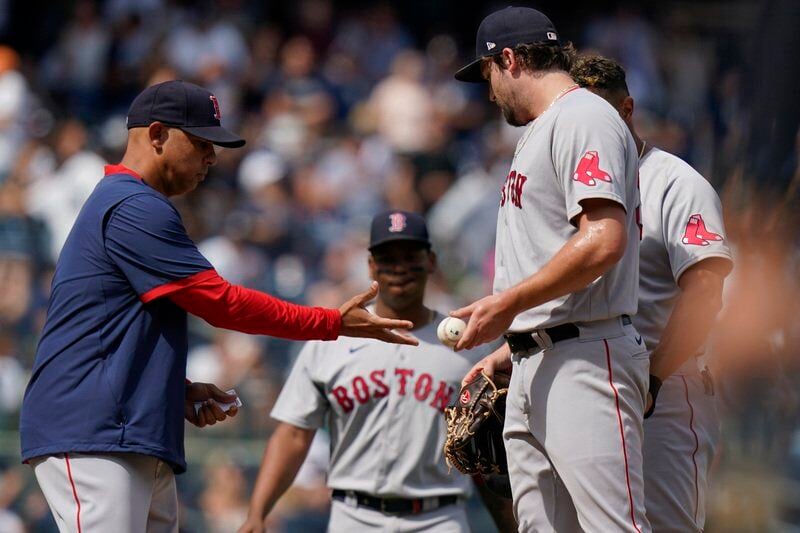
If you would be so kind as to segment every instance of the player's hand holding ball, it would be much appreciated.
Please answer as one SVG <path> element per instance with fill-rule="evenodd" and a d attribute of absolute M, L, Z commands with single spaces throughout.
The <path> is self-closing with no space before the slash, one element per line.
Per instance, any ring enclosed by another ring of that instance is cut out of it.
<path fill-rule="evenodd" d="M 455 317 L 445 317 L 440 323 L 437 329 L 437 335 L 440 341 L 445 345 L 453 349 L 468 325 L 462 320 Z"/>

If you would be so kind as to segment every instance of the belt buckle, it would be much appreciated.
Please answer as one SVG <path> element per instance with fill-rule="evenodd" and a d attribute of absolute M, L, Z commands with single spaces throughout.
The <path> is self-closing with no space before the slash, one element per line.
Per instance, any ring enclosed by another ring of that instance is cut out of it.
<path fill-rule="evenodd" d="M 535 330 L 531 332 L 531 336 L 542 351 L 544 351 L 552 348 L 553 344 L 552 340 L 547 332 L 543 329 L 539 330 Z"/>
<path fill-rule="evenodd" d="M 343 502 L 347 505 L 354 508 L 359 508 L 360 504 L 358 496 L 355 492 L 351 491 L 346 491 L 345 493 Z"/>

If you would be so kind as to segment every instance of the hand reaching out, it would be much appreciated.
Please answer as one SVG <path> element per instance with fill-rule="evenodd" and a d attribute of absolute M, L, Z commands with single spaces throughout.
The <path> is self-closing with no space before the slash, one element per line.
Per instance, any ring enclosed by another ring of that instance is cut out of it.
<path fill-rule="evenodd" d="M 373 282 L 369 290 L 354 297 L 340 307 L 342 322 L 340 332 L 341 336 L 374 338 L 390 343 L 412 345 L 418 345 L 417 339 L 391 330 L 396 329 L 408 330 L 414 327 L 413 323 L 409 321 L 383 318 L 371 313 L 365 309 L 365 305 L 377 296 L 378 282 Z"/>

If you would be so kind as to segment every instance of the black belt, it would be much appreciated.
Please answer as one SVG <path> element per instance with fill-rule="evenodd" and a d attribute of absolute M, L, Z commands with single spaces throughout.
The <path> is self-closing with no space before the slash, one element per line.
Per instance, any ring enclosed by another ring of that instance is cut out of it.
<path fill-rule="evenodd" d="M 541 350 L 542 348 L 535 338 L 536 331 L 532 332 L 509 333 L 504 335 L 512 353 L 522 353 Z M 568 323 L 544 329 L 544 331 L 550 339 L 553 344 L 562 341 L 578 337 L 580 333 L 579 329 L 574 323 Z M 632 322 L 630 316 L 626 315 L 621 315 L 622 325 L 630 325 Z"/>
<path fill-rule="evenodd" d="M 361 492 L 334 489 L 332 495 L 333 499 L 347 503 L 349 498 L 355 497 L 355 503 L 360 507 L 366 507 L 389 514 L 417 514 L 434 510 L 444 506 L 455 504 L 458 500 L 458 496 L 452 495 L 415 499 L 393 498 L 385 498 L 377 497 Z"/>

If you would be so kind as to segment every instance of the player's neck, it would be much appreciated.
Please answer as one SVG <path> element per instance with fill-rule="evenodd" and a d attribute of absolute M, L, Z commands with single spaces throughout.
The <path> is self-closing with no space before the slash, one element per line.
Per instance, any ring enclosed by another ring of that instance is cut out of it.
<path fill-rule="evenodd" d="M 160 175 L 160 171 L 155 163 L 151 158 L 144 156 L 129 148 L 125 153 L 120 164 L 136 172 L 142 179 L 146 183 L 151 187 L 163 194 L 167 195 L 161 186 Z"/>
<path fill-rule="evenodd" d="M 541 74 L 528 76 L 528 83 L 530 90 L 526 91 L 529 96 L 527 107 L 530 114 L 530 119 L 533 120 L 541 115 L 546 111 L 575 84 L 574 80 L 564 71 L 554 71 Z"/>
<path fill-rule="evenodd" d="M 639 154 L 639 160 L 653 147 L 650 144 L 645 142 L 638 134 L 633 126 L 632 122 L 628 124 L 630 132 L 634 140 L 636 146 L 637 154 Z M 628 122 L 628 120 L 625 121 Z"/>
<path fill-rule="evenodd" d="M 387 303 L 379 298 L 376 300 L 375 313 L 379 316 L 385 318 L 404 320 L 410 320 L 414 325 L 414 329 L 418 329 L 427 325 L 433 319 L 433 312 L 420 302 L 417 304 L 408 306 L 407 308 L 400 310 L 395 309 L 386 304 Z"/>

